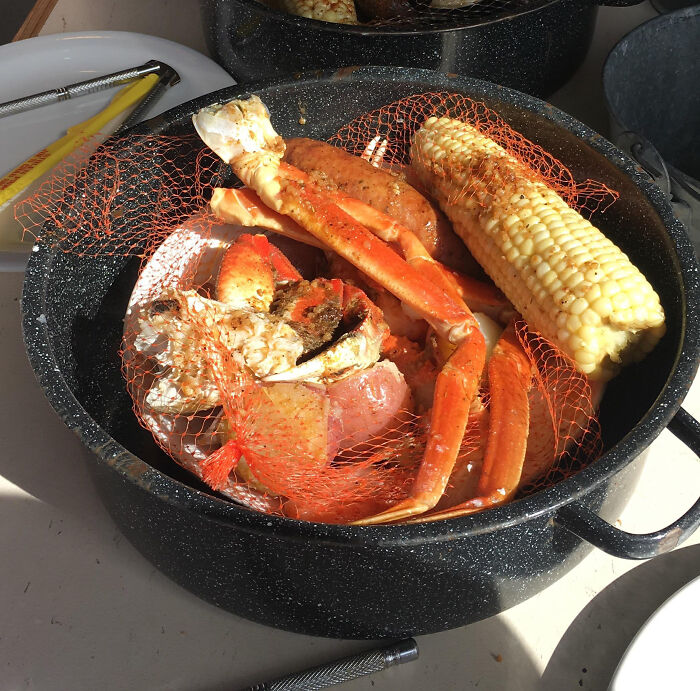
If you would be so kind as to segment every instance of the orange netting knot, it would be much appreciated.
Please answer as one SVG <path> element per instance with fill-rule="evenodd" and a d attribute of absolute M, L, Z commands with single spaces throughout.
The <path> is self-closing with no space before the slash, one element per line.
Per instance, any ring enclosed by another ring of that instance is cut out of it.
<path fill-rule="evenodd" d="M 234 439 L 229 439 L 222 447 L 211 454 L 202 462 L 202 479 L 215 490 L 221 490 L 226 487 L 229 479 L 229 475 L 234 471 L 240 461 L 241 457 L 246 454 L 246 447 Z"/>

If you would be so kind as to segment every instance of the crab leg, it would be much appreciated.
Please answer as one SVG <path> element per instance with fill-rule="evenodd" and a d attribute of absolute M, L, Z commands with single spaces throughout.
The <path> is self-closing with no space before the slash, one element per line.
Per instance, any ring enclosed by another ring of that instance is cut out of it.
<path fill-rule="evenodd" d="M 520 478 L 525 454 L 529 417 L 528 393 L 532 380 L 531 364 L 523 350 L 515 330 L 515 322 L 511 321 L 496 345 L 488 364 L 489 387 L 491 398 L 491 421 L 485 459 L 477 493 L 488 496 L 501 495 L 499 501 L 506 501 L 512 498 Z"/>
<path fill-rule="evenodd" d="M 245 227 L 261 227 L 306 244 L 325 249 L 322 243 L 311 235 L 290 218 L 274 211 L 262 203 L 259 197 L 253 190 L 246 188 L 233 189 L 215 188 L 209 205 L 217 217 L 227 223 L 241 225 Z"/>
<path fill-rule="evenodd" d="M 432 282 L 426 281 L 424 275 L 400 257 L 384 242 L 327 199 L 324 193 L 314 189 L 314 185 L 281 178 L 283 185 L 282 213 L 287 213 L 310 233 L 417 312 L 430 323 L 436 331 L 454 343 L 460 342 L 478 326 L 466 307 L 458 303 Z"/>
<path fill-rule="evenodd" d="M 391 216 L 415 234 L 433 257 L 447 261 L 453 266 L 468 265 L 476 270 L 476 264 L 458 237 L 451 229 L 445 218 L 417 188 L 404 179 L 405 174 L 411 170 L 401 167 L 398 174 L 374 166 L 370 162 L 332 145 L 320 141 L 302 138 L 286 139 L 283 160 L 310 175 L 324 190 L 341 192 Z M 387 143 L 378 145 L 378 149 L 386 149 Z"/>
<path fill-rule="evenodd" d="M 503 323 L 508 320 L 513 310 L 507 299 L 496 287 L 450 269 L 431 257 L 429 253 L 412 231 L 406 228 L 387 215 L 354 198 L 338 193 L 330 193 L 341 208 L 386 242 L 394 242 L 399 245 L 406 260 L 420 270 L 430 261 L 432 266 L 427 269 L 444 290 L 450 291 L 454 297 L 463 300 L 472 311 L 482 312 Z M 247 188 L 231 189 L 215 188 L 211 202 L 211 207 L 216 216 L 225 222 L 251 227 L 263 228 L 306 244 L 326 249 L 325 245 L 289 217 L 273 211 L 265 205 L 254 191 Z"/>
<path fill-rule="evenodd" d="M 384 138 L 378 135 L 373 138 L 366 147 L 361 156 L 362 159 L 368 162 L 375 167 L 380 167 L 383 161 L 388 145 L 388 141 Z"/>
<path fill-rule="evenodd" d="M 527 444 L 529 421 L 529 407 L 528 394 L 532 378 L 531 364 L 523 350 L 515 331 L 515 323 L 513 320 L 500 337 L 488 362 L 488 375 L 491 398 L 490 409 L 491 414 L 485 455 L 476 497 L 446 509 L 423 516 L 420 520 L 436 520 L 455 517 L 479 511 L 510 500 L 517 490 L 521 478 Z"/>
<path fill-rule="evenodd" d="M 387 243 L 395 243 L 399 246 L 406 261 L 428 276 L 433 281 L 456 300 L 466 302 L 472 310 L 483 312 L 503 322 L 507 322 L 514 312 L 510 303 L 498 288 L 454 271 L 433 258 L 421 241 L 411 230 L 399 223 L 389 215 L 361 201 L 338 192 L 329 192 L 334 202 L 347 213 Z"/>
<path fill-rule="evenodd" d="M 356 521 L 355 524 L 364 525 L 401 520 L 424 513 L 436 505 L 443 493 L 455 464 L 468 419 L 471 402 L 475 396 L 485 359 L 485 347 L 482 335 L 481 340 L 467 340 L 460 345 L 437 376 L 429 433 L 424 457 L 408 498 L 378 515 Z"/>
<path fill-rule="evenodd" d="M 358 200 L 338 192 L 323 191 L 344 212 L 363 225 L 385 242 L 394 242 L 399 245 L 406 260 L 415 265 L 431 263 L 427 269 L 440 284 L 443 289 L 459 294 L 459 288 L 450 271 L 433 260 L 416 235 L 387 215 Z M 235 223 L 248 227 L 263 227 L 301 242 L 323 248 L 327 247 L 289 216 L 273 211 L 262 203 L 259 197 L 250 189 L 228 189 L 216 188 L 212 196 L 211 207 L 216 216 L 227 222 Z M 280 167 L 288 179 L 293 179 L 303 184 L 309 183 L 309 176 L 289 165 L 282 163 Z"/>
<path fill-rule="evenodd" d="M 449 274 L 449 279 L 457 293 L 469 306 L 472 311 L 484 313 L 502 323 L 507 323 L 516 313 L 511 303 L 495 285 L 483 282 L 470 276 L 455 271 L 443 265 L 439 265 L 443 271 Z"/>
<path fill-rule="evenodd" d="M 338 192 L 324 190 L 324 194 L 340 209 L 386 243 L 397 243 L 405 260 L 419 271 L 423 272 L 453 299 L 460 301 L 458 286 L 454 281 L 450 272 L 432 257 L 416 235 L 406 227 L 397 222 L 390 216 L 361 201 Z M 286 178 L 297 180 L 300 184 L 307 185 L 311 182 L 308 175 L 288 164 L 282 163 L 280 167 Z"/>

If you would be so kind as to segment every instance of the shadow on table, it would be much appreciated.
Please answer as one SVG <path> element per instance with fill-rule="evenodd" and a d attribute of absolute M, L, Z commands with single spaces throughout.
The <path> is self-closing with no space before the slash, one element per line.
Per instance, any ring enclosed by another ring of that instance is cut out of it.
<path fill-rule="evenodd" d="M 599 690 L 607 688 L 620 660 L 639 629 L 661 604 L 684 585 L 700 575 L 700 544 L 676 550 L 643 563 L 619 577 L 596 596 L 581 612 L 569 627 L 552 655 L 543 675 L 540 688 L 544 691 L 551 691 L 578 687 Z"/>
<path fill-rule="evenodd" d="M 102 512 L 90 516 L 71 515 L 26 495 L 0 497 L 0 549 L 8 558 L 0 584 L 0 604 L 5 632 L 0 653 L 5 688 L 21 688 L 29 677 L 36 689 L 101 689 L 105 691 L 147 687 L 180 691 L 229 691 L 275 678 L 383 645 L 387 641 L 357 641 L 310 637 L 271 628 L 234 616 L 190 595 L 161 574 L 130 546 Z M 537 688 L 539 673 L 524 646 L 502 618 L 493 617 L 473 625 L 418 638 L 420 659 L 344 685 L 347 691 L 365 689 L 415 691 L 427 689 L 502 689 L 528 691 Z"/>

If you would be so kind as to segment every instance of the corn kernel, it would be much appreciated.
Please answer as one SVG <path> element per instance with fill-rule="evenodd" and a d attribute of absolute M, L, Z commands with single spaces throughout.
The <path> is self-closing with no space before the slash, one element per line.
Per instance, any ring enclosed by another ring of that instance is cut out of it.
<path fill-rule="evenodd" d="M 597 326 L 602 322 L 601 317 L 593 308 L 588 308 L 581 314 L 581 318 L 582 324 L 590 326 Z"/>
<path fill-rule="evenodd" d="M 620 291 L 619 284 L 615 281 L 610 280 L 606 280 L 601 283 L 601 294 L 605 297 L 610 298 Z"/>
<path fill-rule="evenodd" d="M 608 317 L 612 313 L 613 307 L 611 300 L 607 296 L 602 296 L 593 302 L 592 307 L 599 316 L 604 319 Z"/>
<path fill-rule="evenodd" d="M 627 294 L 623 292 L 617 292 L 611 299 L 612 304 L 615 311 L 629 309 L 630 304 L 630 300 Z"/>
<path fill-rule="evenodd" d="M 586 310 L 588 306 L 588 302 L 583 298 L 576 298 L 572 303 L 569 308 L 570 314 L 575 315 L 580 315 Z"/>
<path fill-rule="evenodd" d="M 575 314 L 570 314 L 566 321 L 566 328 L 573 334 L 577 333 L 582 326 L 582 322 L 580 318 Z"/>

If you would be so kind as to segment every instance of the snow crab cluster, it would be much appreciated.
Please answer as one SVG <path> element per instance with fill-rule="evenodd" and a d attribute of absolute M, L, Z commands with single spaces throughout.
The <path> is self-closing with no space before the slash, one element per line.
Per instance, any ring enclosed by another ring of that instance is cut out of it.
<path fill-rule="evenodd" d="M 222 222 L 252 230 L 220 245 L 214 284 L 183 287 L 181 281 L 159 283 L 158 294 L 133 303 L 129 320 L 134 334 L 126 363 L 138 413 L 171 455 L 215 489 L 253 508 L 303 519 L 364 524 L 447 518 L 482 510 L 511 500 L 522 485 L 549 471 L 569 445 L 589 433 L 602 384 L 591 383 L 576 364 L 526 325 L 521 304 L 513 304 L 491 283 L 463 273 L 475 264 L 438 206 L 423 193 L 440 192 L 430 180 L 436 164 L 416 155 L 412 173 L 381 170 L 381 145 L 372 142 L 362 159 L 312 139 L 284 141 L 274 130 L 265 106 L 256 96 L 202 109 L 192 120 L 201 139 L 232 168 L 245 187 L 214 190 L 210 208 Z M 324 251 L 324 275 L 305 278 L 262 230 Z M 150 363 L 146 376 L 134 377 L 135 361 Z"/>

